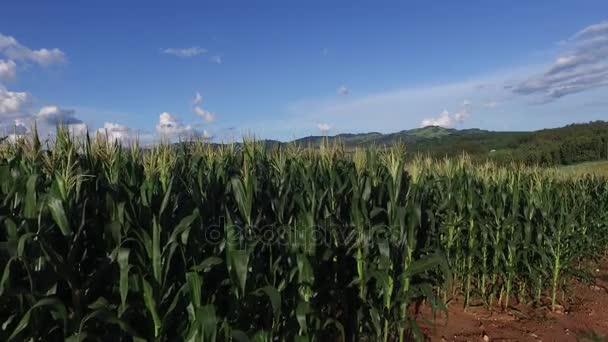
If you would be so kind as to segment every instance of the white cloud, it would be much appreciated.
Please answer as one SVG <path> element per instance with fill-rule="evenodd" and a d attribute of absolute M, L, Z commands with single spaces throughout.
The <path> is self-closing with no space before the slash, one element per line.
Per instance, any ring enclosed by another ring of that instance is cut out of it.
<path fill-rule="evenodd" d="M 31 61 L 44 66 L 49 66 L 47 65 L 62 63 L 66 60 L 64 52 L 57 48 L 49 49 L 44 48 L 36 50 L 33 50 L 21 44 L 13 37 L 4 35 L 0 33 L 0 52 L 12 60 L 22 60 Z"/>
<path fill-rule="evenodd" d="M 21 140 L 26 138 L 26 135 L 14 134 L 8 134 L 7 137 L 7 141 L 11 143 L 15 143 Z"/>
<path fill-rule="evenodd" d="M 36 116 L 36 119 L 44 124 L 51 126 L 64 125 L 79 125 L 83 123 L 82 120 L 78 119 L 75 115 L 75 111 L 70 109 L 63 109 L 58 106 L 51 105 L 49 106 L 45 106 L 41 108 Z"/>
<path fill-rule="evenodd" d="M 350 89 L 345 86 L 341 86 L 341 87 L 337 89 L 337 94 L 342 95 L 344 96 L 349 94 L 350 93 Z"/>
<path fill-rule="evenodd" d="M 210 123 L 214 121 L 215 121 L 215 113 L 208 111 L 205 110 L 199 106 L 200 102 L 202 101 L 202 97 L 200 93 L 198 91 L 195 96 L 195 98 L 193 102 L 194 106 L 193 110 L 195 114 L 201 117 L 206 123 Z"/>
<path fill-rule="evenodd" d="M 447 128 L 451 128 L 453 126 L 454 122 L 453 118 L 447 110 L 444 110 L 444 111 L 440 113 L 438 117 L 432 118 L 427 118 L 422 121 L 421 126 L 421 127 L 432 126 L 439 126 Z"/>
<path fill-rule="evenodd" d="M 191 125 L 186 125 L 182 124 L 181 120 L 172 114 L 168 112 L 164 112 L 159 115 L 159 121 L 156 127 L 157 132 L 161 137 L 170 138 L 168 139 L 177 138 L 189 138 L 194 137 L 198 135 Z"/>
<path fill-rule="evenodd" d="M 134 133 L 132 129 L 124 125 L 119 124 L 110 122 L 105 122 L 103 127 L 98 129 L 98 134 L 107 137 L 109 141 L 125 142 L 133 138 Z"/>
<path fill-rule="evenodd" d="M 71 109 L 64 109 L 55 105 L 43 106 L 33 118 L 39 125 L 42 130 L 53 134 L 53 129 L 58 126 L 63 126 L 68 129 L 69 132 L 75 136 L 83 136 L 87 133 L 88 129 L 87 125 L 81 120 L 75 116 L 75 111 Z"/>
<path fill-rule="evenodd" d="M 21 115 L 24 110 L 24 108 L 29 102 L 31 97 L 28 93 L 24 92 L 14 92 L 6 90 L 4 87 L 0 86 L 0 118 L 5 117 L 13 117 Z"/>
<path fill-rule="evenodd" d="M 13 133 L 23 135 L 27 133 L 29 131 L 24 121 L 23 121 L 19 119 L 14 119 Z"/>
<path fill-rule="evenodd" d="M 16 64 L 14 61 L 10 60 L 7 61 L 0 59 L 0 81 L 6 81 L 15 79 L 16 75 Z"/>
<path fill-rule="evenodd" d="M 0 125 L 0 137 L 7 136 L 10 141 L 14 142 L 20 138 L 25 136 L 29 131 L 26 125 L 23 121 L 19 119 L 14 119 L 10 124 Z"/>
<path fill-rule="evenodd" d="M 593 38 L 597 36 L 604 37 L 607 33 L 608 35 L 608 21 L 604 21 L 604 22 L 596 24 L 591 25 L 580 31 L 574 36 L 575 39 L 586 38 Z"/>
<path fill-rule="evenodd" d="M 454 114 L 454 120 L 458 123 L 462 123 L 470 117 L 472 109 L 472 105 L 470 101 L 466 100 L 464 101 L 463 102 L 462 107 L 459 111 Z"/>
<path fill-rule="evenodd" d="M 318 124 L 317 125 L 318 129 L 323 133 L 325 133 L 331 130 L 332 126 L 330 124 L 326 123 L 320 123 Z"/>
<path fill-rule="evenodd" d="M 538 97 L 536 102 L 544 103 L 551 102 L 563 97 L 592 89 L 608 86 L 608 22 L 592 25 L 580 31 L 565 43 L 567 52 L 557 57 L 550 67 L 543 72 L 530 77 L 524 81 L 517 84 L 511 89 L 514 93 L 522 95 L 530 95 Z"/>
<path fill-rule="evenodd" d="M 72 135 L 77 136 L 83 136 L 88 132 L 88 128 L 86 124 L 82 123 L 76 123 L 74 124 L 70 124 L 66 126 L 68 130 Z"/>
<path fill-rule="evenodd" d="M 210 123 L 214 121 L 215 119 L 215 114 L 211 112 L 207 111 L 203 109 L 198 106 L 197 105 L 194 109 L 195 114 L 201 117 L 206 123 Z"/>
<path fill-rule="evenodd" d="M 466 100 L 462 102 L 462 106 L 459 111 L 458 111 L 452 115 L 449 111 L 445 110 L 440 113 L 437 117 L 423 119 L 421 123 L 421 127 L 432 126 L 438 126 L 447 128 L 451 128 L 457 124 L 463 123 L 465 121 L 470 117 L 472 109 L 472 105 L 470 101 Z"/>
<path fill-rule="evenodd" d="M 65 57 L 64 53 L 60 50 L 56 48 L 52 49 L 45 49 L 33 50 L 29 58 L 33 60 L 41 65 L 49 65 L 57 63 L 65 62 Z"/>
<path fill-rule="evenodd" d="M 454 120 L 459 123 L 461 123 L 465 121 L 468 117 L 469 116 L 468 112 L 464 111 L 459 111 L 454 114 Z"/>
<path fill-rule="evenodd" d="M 222 64 L 223 62 L 223 60 L 221 56 L 217 55 L 210 58 L 211 63 L 212 62 L 218 64 Z"/>
<path fill-rule="evenodd" d="M 163 53 L 172 55 L 180 57 L 194 57 L 203 54 L 207 53 L 207 50 L 203 48 L 196 46 L 192 47 L 184 48 L 169 48 L 162 50 Z"/>

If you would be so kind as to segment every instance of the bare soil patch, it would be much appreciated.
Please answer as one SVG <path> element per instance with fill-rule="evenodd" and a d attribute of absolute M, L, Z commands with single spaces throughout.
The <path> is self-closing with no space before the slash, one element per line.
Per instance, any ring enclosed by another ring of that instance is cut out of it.
<path fill-rule="evenodd" d="M 550 311 L 550 305 L 539 307 L 534 307 L 522 304 L 517 304 L 507 310 L 482 306 L 470 307 L 464 311 L 462 298 L 456 298 L 449 303 L 448 314 L 449 320 L 443 313 L 439 313 L 434 321 L 435 327 L 424 326 L 422 318 L 419 320 L 429 341 L 608 341 L 608 258 L 604 260 L 593 268 L 594 278 L 592 283 L 577 281 L 572 281 L 568 289 L 568 295 L 555 312 Z M 424 308 L 421 312 L 422 317 L 432 317 L 428 308 Z"/>

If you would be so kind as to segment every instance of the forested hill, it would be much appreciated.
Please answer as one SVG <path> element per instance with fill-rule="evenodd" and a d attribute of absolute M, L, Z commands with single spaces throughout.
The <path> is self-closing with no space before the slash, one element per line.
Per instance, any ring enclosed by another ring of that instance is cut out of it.
<path fill-rule="evenodd" d="M 311 136 L 295 140 L 296 144 L 307 146 L 320 144 L 326 138 L 330 143 L 339 141 L 344 144 L 346 148 L 362 147 L 374 144 L 379 146 L 398 142 L 405 143 L 410 154 L 423 153 L 435 157 L 452 156 L 461 154 L 465 152 L 477 159 L 484 159 L 489 158 L 503 162 L 512 160 L 549 165 L 570 164 L 585 161 L 601 160 L 608 159 L 608 121 L 597 121 L 589 123 L 573 124 L 559 128 L 546 129 L 529 132 L 504 132 L 475 129 L 468 129 L 460 130 L 431 126 L 388 134 L 375 133 L 353 134 L 341 134 L 327 137 L 319 136 Z M 269 140 L 268 144 L 278 144 Z"/>

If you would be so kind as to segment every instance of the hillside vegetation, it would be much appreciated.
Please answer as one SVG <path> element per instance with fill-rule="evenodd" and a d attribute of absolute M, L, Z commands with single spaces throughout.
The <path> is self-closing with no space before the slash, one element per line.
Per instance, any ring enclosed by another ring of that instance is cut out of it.
<path fill-rule="evenodd" d="M 328 137 L 314 136 L 295 140 L 295 144 L 319 146 L 325 138 L 329 142 L 342 142 L 347 148 L 362 147 L 373 145 L 389 145 L 399 142 L 405 143 L 412 157 L 419 153 L 435 157 L 453 157 L 465 153 L 479 160 L 490 159 L 499 162 L 506 162 L 515 161 L 530 164 L 553 165 L 565 165 L 588 161 L 608 160 L 608 122 L 598 121 L 582 124 L 574 124 L 563 127 L 530 132 L 500 132 L 475 129 L 458 130 L 432 126 L 387 134 L 374 133 L 358 134 L 342 134 Z"/>

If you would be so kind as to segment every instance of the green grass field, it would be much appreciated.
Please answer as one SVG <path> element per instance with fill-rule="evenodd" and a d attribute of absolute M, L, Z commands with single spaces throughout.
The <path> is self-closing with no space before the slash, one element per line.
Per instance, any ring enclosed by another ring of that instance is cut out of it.
<path fill-rule="evenodd" d="M 592 174 L 605 177 L 608 177 L 608 161 L 596 161 L 592 162 L 587 162 L 571 165 L 560 167 L 559 169 L 564 172 L 575 176 L 587 174 Z"/>

